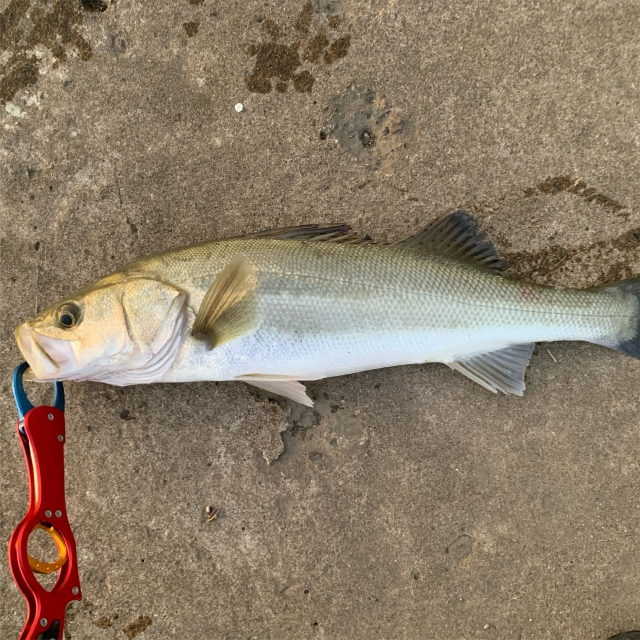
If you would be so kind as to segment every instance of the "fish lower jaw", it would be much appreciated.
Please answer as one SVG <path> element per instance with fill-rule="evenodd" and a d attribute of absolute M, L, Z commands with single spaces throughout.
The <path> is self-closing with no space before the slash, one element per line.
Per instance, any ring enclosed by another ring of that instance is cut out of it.
<path fill-rule="evenodd" d="M 57 374 L 60 372 L 60 367 L 45 350 L 40 343 L 29 326 L 25 323 L 17 328 L 15 332 L 15 338 L 22 355 L 29 365 L 32 377 L 25 379 L 40 380 L 48 380 L 55 379 Z"/>

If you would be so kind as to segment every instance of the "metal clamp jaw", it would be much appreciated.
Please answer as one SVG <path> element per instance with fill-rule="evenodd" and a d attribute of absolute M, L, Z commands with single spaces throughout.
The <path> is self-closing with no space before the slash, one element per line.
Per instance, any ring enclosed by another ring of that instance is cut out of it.
<path fill-rule="evenodd" d="M 18 640 L 62 640 L 65 610 L 71 600 L 81 600 L 75 541 L 67 517 L 65 499 L 64 476 L 64 445 L 65 441 L 64 394 L 62 383 L 56 381 L 54 405 L 33 407 L 23 388 L 23 375 L 29 365 L 24 363 L 16 368 L 13 375 L 13 391 L 20 418 L 15 427 L 22 446 L 29 477 L 29 506 L 25 517 L 12 533 L 9 544 L 9 562 L 12 575 L 27 603 L 27 620 Z M 33 530 L 38 528 L 44 529 L 53 539 L 58 549 L 59 559 L 50 563 L 41 562 L 27 554 L 28 539 Z M 58 575 L 53 588 L 48 592 L 38 581 L 33 573 L 52 573 L 57 571 Z"/>

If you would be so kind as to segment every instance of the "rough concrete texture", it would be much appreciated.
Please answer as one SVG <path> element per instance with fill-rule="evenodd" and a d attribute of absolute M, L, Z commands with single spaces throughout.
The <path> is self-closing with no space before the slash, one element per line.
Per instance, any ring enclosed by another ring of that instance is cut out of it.
<path fill-rule="evenodd" d="M 555 285 L 588 286 L 640 273 L 639 4 L 633 0 L 514 2 L 510 0 L 343 0 L 287 1 L 176 0 L 141 3 L 128 0 L 0 0 L 0 371 L 0 540 L 6 540 L 26 509 L 27 487 L 8 379 L 20 356 L 11 336 L 14 326 L 47 303 L 137 257 L 157 250 L 274 226 L 343 221 L 377 239 L 399 238 L 450 207 L 464 207 L 479 219 L 517 275 Z M 303 639 L 605 638 L 640 625 L 639 362 L 595 345 L 539 344 L 529 368 L 524 398 L 496 396 L 438 364 L 371 372 L 308 384 L 317 410 L 306 410 L 236 383 L 139 386 L 121 390 L 93 383 L 67 384 L 67 506 L 77 539 L 84 600 L 69 607 L 66 638 Z M 15 638 L 23 622 L 24 604 L 3 561 L 0 570 L 0 638 Z"/>

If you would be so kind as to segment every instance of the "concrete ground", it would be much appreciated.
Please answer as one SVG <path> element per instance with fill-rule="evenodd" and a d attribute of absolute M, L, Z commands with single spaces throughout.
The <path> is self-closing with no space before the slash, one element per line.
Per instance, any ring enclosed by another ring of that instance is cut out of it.
<path fill-rule="evenodd" d="M 506 0 L 314 0 L 257 1 L 0 0 L 0 540 L 6 540 L 26 509 L 26 475 L 14 427 L 16 412 L 9 386 L 10 374 L 21 359 L 11 332 L 35 311 L 130 260 L 158 250 L 276 226 L 343 221 L 376 239 L 400 239 L 449 207 L 462 207 L 476 216 L 518 276 L 545 283 L 583 287 L 640 274 L 639 4 L 633 0 L 519 1 Z M 315 412 L 233 382 L 117 388 L 91 383 L 68 383 L 66 454 L 68 509 L 77 540 L 84 600 L 68 609 L 66 638 L 215 639 L 237 638 L 600 639 L 640 626 L 640 512 L 639 361 L 591 344 L 539 344 L 528 369 L 525 397 L 495 396 L 440 364 L 381 370 L 309 384 Z M 0 638 L 17 637 L 25 612 L 5 561 L 0 566 Z"/>

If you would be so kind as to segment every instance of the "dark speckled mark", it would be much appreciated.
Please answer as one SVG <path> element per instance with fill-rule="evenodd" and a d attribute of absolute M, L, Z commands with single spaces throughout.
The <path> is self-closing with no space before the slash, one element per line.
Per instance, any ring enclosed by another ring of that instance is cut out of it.
<path fill-rule="evenodd" d="M 453 562 L 458 564 L 462 562 L 472 554 L 473 550 L 473 539 L 468 535 L 462 534 L 446 548 L 445 552 Z"/>
<path fill-rule="evenodd" d="M 627 207 L 611 197 L 598 193 L 596 189 L 592 188 L 588 188 L 586 183 L 581 179 L 572 179 L 570 176 L 566 175 L 547 179 L 539 184 L 537 188 L 529 188 L 524 191 L 524 197 L 530 197 L 534 195 L 538 192 L 549 195 L 554 195 L 565 192 L 584 198 L 588 202 L 594 202 L 614 211 L 618 211 L 627 208 Z"/>
<path fill-rule="evenodd" d="M 93 621 L 94 625 L 99 628 L 104 629 L 111 627 L 113 623 L 112 622 L 109 618 L 105 617 L 100 617 Z"/>
<path fill-rule="evenodd" d="M 104 12 L 108 7 L 108 3 L 104 0 L 79 0 L 84 10 L 95 12 Z"/>
<path fill-rule="evenodd" d="M 293 84 L 296 91 L 301 92 L 310 92 L 313 86 L 315 79 L 309 71 L 304 70 L 293 77 Z"/>
<path fill-rule="evenodd" d="M 199 22 L 195 21 L 191 21 L 183 23 L 183 27 L 188 37 L 192 37 L 196 35 L 198 31 L 199 26 Z"/>
<path fill-rule="evenodd" d="M 640 259 L 640 228 L 635 228 L 609 241 L 600 240 L 594 243 L 568 248 L 556 245 L 552 245 L 538 251 L 502 252 L 502 256 L 507 263 L 510 275 L 518 279 L 532 279 L 540 283 L 555 284 L 558 274 L 567 271 L 578 271 L 597 266 L 600 271 L 588 282 L 589 286 L 597 286 L 633 277 L 634 271 L 631 265 Z"/>
<path fill-rule="evenodd" d="M 304 6 L 299 15 L 294 27 L 297 32 L 303 35 L 308 34 L 311 24 L 314 12 L 313 3 L 309 0 Z"/>
<path fill-rule="evenodd" d="M 326 29 L 320 28 L 315 34 L 311 34 L 310 30 L 314 14 L 314 5 L 310 0 L 303 7 L 295 23 L 294 28 L 300 38 L 287 44 L 279 42 L 283 35 L 283 29 L 270 19 L 259 19 L 260 27 L 267 33 L 272 41 L 251 45 L 247 52 L 256 59 L 253 71 L 245 79 L 247 87 L 253 93 L 270 93 L 274 88 L 276 92 L 286 93 L 290 82 L 297 92 L 304 93 L 311 91 L 315 81 L 313 74 L 307 69 L 298 70 L 304 63 L 317 64 L 322 60 L 327 64 L 331 64 L 347 55 L 350 45 L 350 35 L 343 36 L 332 42 L 326 33 Z M 330 26 L 336 29 L 339 23 L 334 20 Z"/>
<path fill-rule="evenodd" d="M 4 105 L 13 98 L 18 91 L 36 83 L 39 76 L 39 62 L 32 50 L 39 44 L 50 50 L 54 59 L 53 68 L 57 67 L 68 58 L 68 48 L 76 49 L 79 59 L 86 61 L 92 57 L 92 48 L 76 29 L 83 21 L 82 5 L 76 0 L 60 0 L 44 3 L 36 2 L 32 7 L 28 0 L 11 0 L 6 9 L 0 13 L 0 51 L 11 53 L 9 59 L 0 66 L 0 105 Z M 26 16 L 31 7 L 30 16 Z"/>
<path fill-rule="evenodd" d="M 343 58 L 347 55 L 350 45 L 350 36 L 346 35 L 334 41 L 330 46 L 324 56 L 324 62 L 327 64 L 331 64 L 337 60 Z"/>
<path fill-rule="evenodd" d="M 324 50 L 329 46 L 330 42 L 325 32 L 321 31 L 312 38 L 311 39 L 305 49 L 303 56 L 303 60 L 313 63 L 317 63 Z"/>
<path fill-rule="evenodd" d="M 131 640 L 132 639 L 147 629 L 152 623 L 152 619 L 148 616 L 139 616 L 137 619 L 122 629 L 123 633 Z"/>
<path fill-rule="evenodd" d="M 262 27 L 265 31 L 274 41 L 280 38 L 282 34 L 280 28 L 272 19 L 267 19 L 262 22 Z"/>
<path fill-rule="evenodd" d="M 269 93 L 272 89 L 271 78 L 278 78 L 284 85 L 284 90 L 281 83 L 278 90 L 282 92 L 286 91 L 286 84 L 295 77 L 295 72 L 301 65 L 298 50 L 300 45 L 299 41 L 289 45 L 284 45 L 274 41 L 249 46 L 249 54 L 257 57 L 253 73 L 246 78 L 246 84 L 249 90 L 256 93 Z"/>

